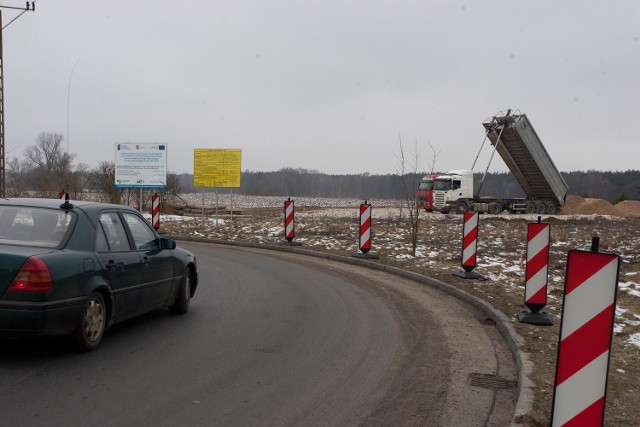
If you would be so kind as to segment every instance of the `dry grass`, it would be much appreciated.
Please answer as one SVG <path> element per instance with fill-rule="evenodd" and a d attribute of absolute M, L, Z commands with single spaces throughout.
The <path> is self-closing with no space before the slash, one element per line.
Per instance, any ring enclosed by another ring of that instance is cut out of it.
<path fill-rule="evenodd" d="M 380 256 L 380 261 L 433 277 L 453 285 L 487 301 L 510 318 L 515 328 L 526 342 L 522 350 L 527 352 L 535 367 L 532 379 L 536 385 L 534 411 L 530 416 L 530 425 L 548 425 L 550 419 L 567 252 L 572 249 L 590 249 L 592 236 L 600 236 L 600 251 L 610 251 L 621 255 L 620 284 L 633 283 L 618 292 L 616 330 L 613 342 L 606 408 L 606 426 L 635 426 L 640 419 L 639 390 L 640 376 L 639 347 L 626 342 L 629 337 L 640 332 L 640 298 L 631 294 L 640 280 L 640 219 L 603 216 L 561 216 L 545 219 L 551 226 L 552 242 L 549 267 L 549 300 L 546 308 L 555 322 L 550 328 L 518 323 L 517 313 L 524 308 L 524 270 L 523 255 L 526 248 L 526 227 L 536 218 L 517 215 L 481 216 L 479 230 L 478 265 L 475 271 L 488 279 L 483 281 L 469 281 L 453 276 L 453 272 L 460 271 L 461 216 L 421 213 L 419 245 L 416 257 L 411 256 L 406 220 L 390 209 L 374 211 L 372 230 L 374 252 Z M 296 240 L 306 248 L 349 256 L 358 251 L 358 224 L 356 211 L 343 211 L 337 216 L 336 210 L 310 209 L 296 209 Z M 282 210 L 278 209 L 262 209 L 253 213 L 249 209 L 242 215 L 215 227 L 214 220 L 199 223 L 197 232 L 194 221 L 164 221 L 163 228 L 171 234 L 198 235 L 211 238 L 276 244 L 284 239 Z"/>

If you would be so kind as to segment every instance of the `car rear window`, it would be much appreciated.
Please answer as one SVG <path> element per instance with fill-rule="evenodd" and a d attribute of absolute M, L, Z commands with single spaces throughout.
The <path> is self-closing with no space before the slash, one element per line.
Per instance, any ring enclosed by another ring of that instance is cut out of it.
<path fill-rule="evenodd" d="M 36 207 L 0 206 L 0 243 L 27 246 L 49 247 L 53 248 L 61 245 L 75 216 L 74 212 Z"/>

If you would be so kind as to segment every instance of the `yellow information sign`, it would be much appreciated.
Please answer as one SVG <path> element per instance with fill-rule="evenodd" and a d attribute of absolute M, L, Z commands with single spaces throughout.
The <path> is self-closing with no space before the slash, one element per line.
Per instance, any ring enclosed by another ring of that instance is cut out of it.
<path fill-rule="evenodd" d="M 194 187 L 236 188 L 240 188 L 241 164 L 241 149 L 194 149 Z"/>

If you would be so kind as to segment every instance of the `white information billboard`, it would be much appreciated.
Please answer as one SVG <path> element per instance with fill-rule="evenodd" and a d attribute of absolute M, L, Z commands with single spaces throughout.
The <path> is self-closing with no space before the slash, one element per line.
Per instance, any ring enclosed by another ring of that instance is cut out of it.
<path fill-rule="evenodd" d="M 115 187 L 120 188 L 166 188 L 167 174 L 167 143 L 115 143 Z"/>

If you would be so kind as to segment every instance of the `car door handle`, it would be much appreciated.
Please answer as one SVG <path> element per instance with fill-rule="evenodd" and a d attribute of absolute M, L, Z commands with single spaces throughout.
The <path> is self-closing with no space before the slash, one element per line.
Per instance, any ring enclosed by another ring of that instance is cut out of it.
<path fill-rule="evenodd" d="M 147 256 L 143 256 L 141 260 L 141 263 L 144 264 L 148 264 L 149 262 L 149 258 Z"/>
<path fill-rule="evenodd" d="M 109 260 L 105 266 L 106 269 L 113 270 L 118 270 L 125 271 L 125 265 L 123 262 L 119 262 L 117 263 L 113 260 Z"/>

